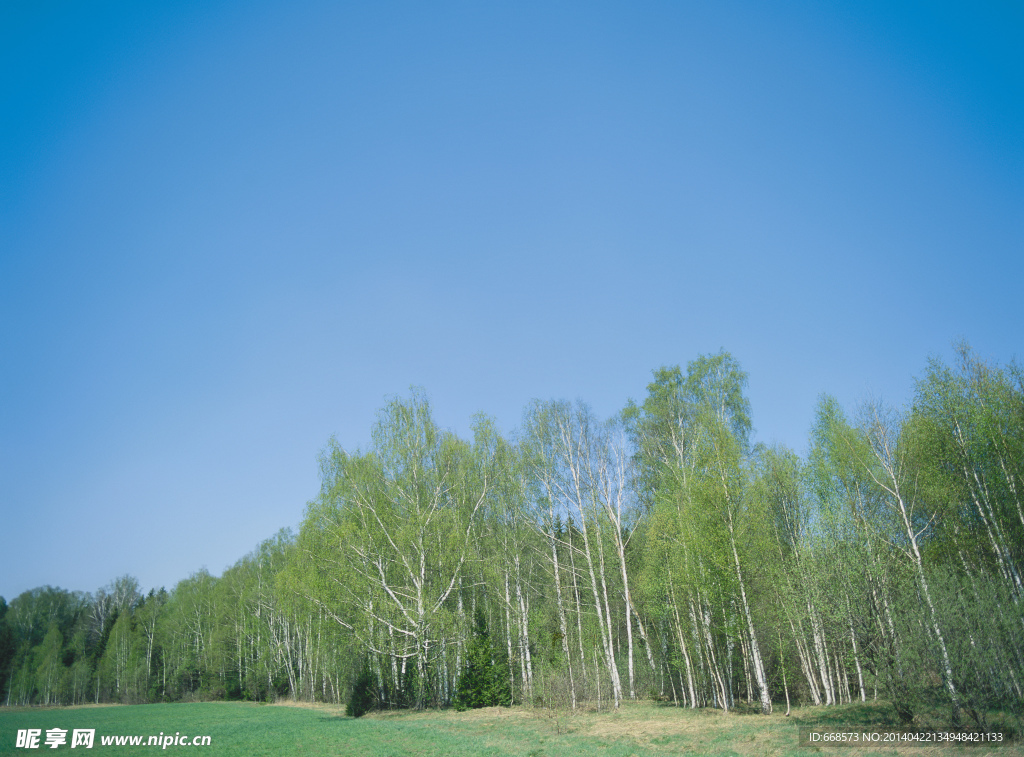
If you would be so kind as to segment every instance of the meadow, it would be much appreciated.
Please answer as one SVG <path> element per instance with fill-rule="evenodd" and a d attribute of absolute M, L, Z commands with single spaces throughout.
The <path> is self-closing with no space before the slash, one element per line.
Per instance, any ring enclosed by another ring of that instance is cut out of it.
<path fill-rule="evenodd" d="M 153 754 L 159 747 L 101 745 L 101 736 L 176 734 L 211 737 L 210 746 L 170 746 L 159 751 L 177 752 L 196 750 L 201 753 L 250 757 L 293 754 L 317 757 L 324 755 L 379 757 L 442 757 L 448 755 L 531 757 L 643 757 L 691 755 L 758 757 L 773 755 L 844 755 L 848 757 L 875 755 L 957 755 L 1009 757 L 1024 754 L 1018 743 L 997 747 L 799 748 L 798 728 L 845 725 L 894 727 L 889 706 L 871 704 L 796 709 L 791 716 L 705 710 L 692 711 L 651 703 L 624 704 L 618 712 L 571 712 L 523 708 L 489 708 L 461 713 L 448 710 L 409 711 L 374 713 L 359 719 L 345 717 L 340 707 L 324 705 L 265 705 L 237 702 L 214 702 L 61 708 L 0 708 L 0 755 L 32 753 L 15 745 L 18 729 L 41 728 L 40 749 L 45 749 L 45 729 L 67 729 L 69 742 L 56 748 L 68 750 L 74 728 L 96 729 L 94 749 L 120 754 Z"/>

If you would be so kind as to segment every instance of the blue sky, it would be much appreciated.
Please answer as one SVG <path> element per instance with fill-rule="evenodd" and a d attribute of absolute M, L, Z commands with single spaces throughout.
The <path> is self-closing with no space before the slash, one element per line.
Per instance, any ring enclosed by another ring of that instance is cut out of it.
<path fill-rule="evenodd" d="M 172 585 L 203 566 L 216 574 L 284 526 L 296 527 L 318 489 L 317 454 L 333 433 L 347 449 L 367 445 L 376 412 L 390 396 L 424 386 L 440 424 L 466 434 L 474 412 L 486 411 L 511 431 L 531 398 L 581 398 L 606 417 L 643 394 L 652 369 L 728 348 L 748 372 L 756 438 L 804 450 L 817 396 L 828 391 L 849 406 L 873 396 L 902 407 L 931 354 L 949 359 L 953 340 L 964 337 L 990 361 L 1021 356 L 1024 220 L 1024 11 L 1016 2 L 716 2 L 686 3 L 139 3 L 7 2 L 0 13 L 0 596 L 47 584 L 89 592 L 128 572 L 147 588 Z"/>

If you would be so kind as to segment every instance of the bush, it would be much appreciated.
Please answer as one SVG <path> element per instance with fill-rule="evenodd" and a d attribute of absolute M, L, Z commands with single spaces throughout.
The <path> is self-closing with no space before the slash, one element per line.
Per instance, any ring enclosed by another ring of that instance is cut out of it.
<path fill-rule="evenodd" d="M 511 706 L 511 687 L 508 675 L 506 656 L 493 647 L 483 619 L 478 616 L 476 633 L 467 650 L 467 664 L 457 682 L 454 703 L 455 709 L 459 711 L 490 706 Z"/>
<path fill-rule="evenodd" d="M 346 707 L 346 714 L 352 717 L 357 718 L 377 707 L 376 685 L 368 665 L 364 665 L 353 683 L 352 692 Z"/>

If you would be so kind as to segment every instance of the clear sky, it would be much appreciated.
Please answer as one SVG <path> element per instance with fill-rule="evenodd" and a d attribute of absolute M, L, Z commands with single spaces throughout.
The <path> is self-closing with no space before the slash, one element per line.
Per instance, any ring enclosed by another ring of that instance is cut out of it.
<path fill-rule="evenodd" d="M 422 385 L 441 425 L 466 434 L 473 414 L 484 410 L 511 432 L 530 398 L 581 398 L 606 417 L 643 395 L 652 369 L 725 348 L 748 370 L 756 438 L 804 451 L 817 396 L 828 391 L 849 406 L 873 396 L 903 407 L 931 354 L 950 359 L 952 340 L 966 337 L 984 358 L 1000 362 L 1024 355 L 1024 6 L 1015 1 L 701 2 L 46 2 L 12 0 L 0 4 L 0 596 L 47 584 L 89 592 L 128 572 L 147 588 L 172 585 L 204 566 L 216 575 L 282 527 L 296 527 L 318 488 L 317 455 L 333 433 L 346 448 L 366 447 L 376 412 L 388 397 Z"/>

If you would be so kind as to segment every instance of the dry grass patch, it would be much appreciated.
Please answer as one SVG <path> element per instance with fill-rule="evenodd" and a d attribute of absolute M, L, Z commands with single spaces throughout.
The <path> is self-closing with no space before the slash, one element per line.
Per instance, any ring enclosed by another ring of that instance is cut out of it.
<path fill-rule="evenodd" d="M 781 712 L 766 716 L 750 711 L 691 710 L 652 702 L 624 702 L 619 710 L 490 707 L 462 712 L 450 710 L 398 710 L 373 712 L 363 716 L 361 725 L 343 716 L 343 706 L 282 701 L 279 706 L 324 713 L 323 721 L 352 723 L 350 734 L 364 734 L 372 742 L 403 744 L 410 748 L 393 750 L 395 754 L 435 754 L 415 751 L 425 743 L 445 754 L 529 757 L 627 756 L 658 757 L 689 755 L 715 757 L 877 757 L 950 757 L 962 755 L 969 757 L 1014 757 L 1024 754 L 1020 744 L 996 748 L 889 746 L 861 749 L 855 748 L 799 747 L 798 732 L 801 726 L 829 728 L 839 725 L 893 727 L 891 708 L 879 702 L 826 708 L 817 707 L 795 708 L 789 718 Z"/>
<path fill-rule="evenodd" d="M 270 703 L 270 706 L 315 710 L 343 715 L 345 710 L 344 705 L 318 702 L 311 702 L 296 700 L 287 700 L 283 699 Z"/>

